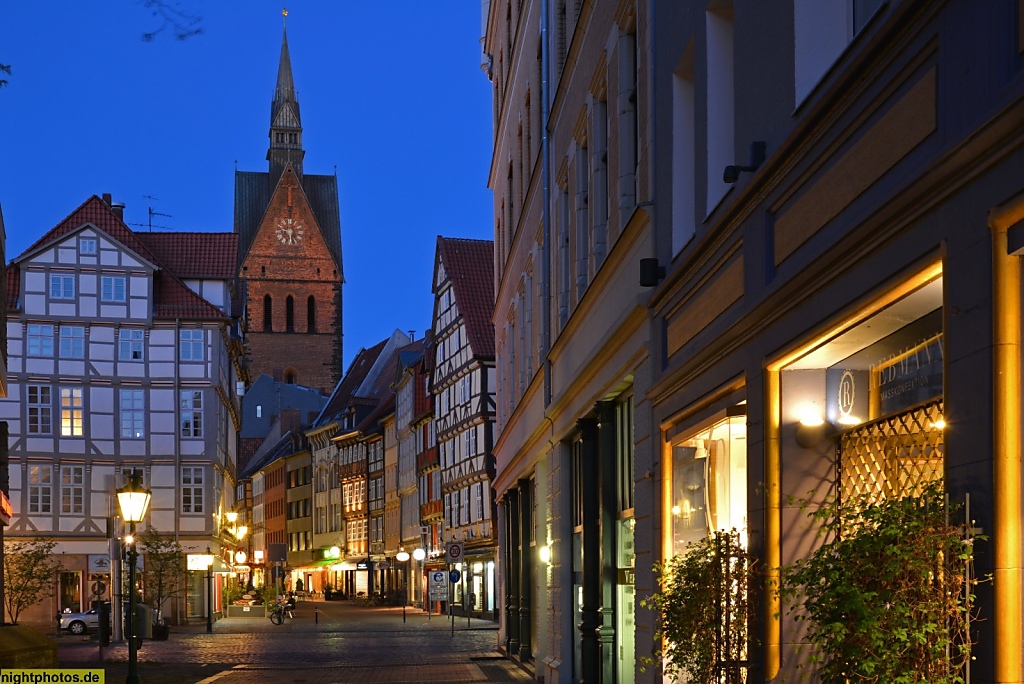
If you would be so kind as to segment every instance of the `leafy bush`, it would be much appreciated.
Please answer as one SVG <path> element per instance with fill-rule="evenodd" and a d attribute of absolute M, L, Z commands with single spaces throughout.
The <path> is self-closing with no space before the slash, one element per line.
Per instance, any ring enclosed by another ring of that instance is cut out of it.
<path fill-rule="evenodd" d="M 784 570 L 783 595 L 792 600 L 795 620 L 807 624 L 807 638 L 814 647 L 805 664 L 821 681 L 898 684 L 924 682 L 939 684 L 963 683 L 962 668 L 970 656 L 970 623 L 974 598 L 972 577 L 973 539 L 969 525 L 948 522 L 957 509 L 948 505 L 941 485 L 933 483 L 916 496 L 879 502 L 868 499 L 839 503 L 834 500 L 812 515 L 826 541 L 815 553 Z"/>
<path fill-rule="evenodd" d="M 655 641 L 660 644 L 649 657 L 639 657 L 642 666 L 663 666 L 666 675 L 693 684 L 732 684 L 745 681 L 745 667 L 748 644 L 748 622 L 750 615 L 748 588 L 755 569 L 752 557 L 740 543 L 739 532 L 733 530 L 718 532 L 709 537 L 688 544 L 685 552 L 653 567 L 663 589 L 640 601 L 642 606 L 656 612 L 658 616 Z"/>

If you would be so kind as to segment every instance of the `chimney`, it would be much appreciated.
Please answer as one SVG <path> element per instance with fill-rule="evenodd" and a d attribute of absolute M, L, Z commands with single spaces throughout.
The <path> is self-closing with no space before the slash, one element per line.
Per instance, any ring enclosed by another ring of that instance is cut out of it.
<path fill-rule="evenodd" d="M 280 416 L 282 433 L 291 432 L 296 432 L 301 428 L 300 409 L 288 408 L 283 408 Z"/>
<path fill-rule="evenodd" d="M 102 196 L 102 200 L 108 207 L 111 206 L 112 202 L 112 195 L 109 193 L 103 193 Z"/>
<path fill-rule="evenodd" d="M 110 206 L 117 218 L 123 222 L 124 218 L 124 214 L 125 204 L 122 202 L 113 202 Z"/>

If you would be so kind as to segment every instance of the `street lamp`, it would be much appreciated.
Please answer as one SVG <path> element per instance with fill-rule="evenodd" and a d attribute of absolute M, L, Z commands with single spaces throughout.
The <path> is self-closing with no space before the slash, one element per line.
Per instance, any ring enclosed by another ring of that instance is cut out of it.
<path fill-rule="evenodd" d="M 205 554 L 203 554 L 203 562 L 206 568 L 207 592 L 207 616 L 206 633 L 212 633 L 212 591 L 213 587 L 212 578 L 212 568 L 214 561 L 214 557 L 208 545 Z"/>
<path fill-rule="evenodd" d="M 140 472 L 133 468 L 125 485 L 116 491 L 122 518 L 125 522 L 129 523 L 129 533 L 125 538 L 129 560 L 129 605 L 128 630 L 129 670 L 125 684 L 138 684 L 139 680 L 137 669 L 137 642 L 136 569 L 138 553 L 135 537 L 136 524 L 144 519 L 150 503 L 151 491 L 143 487 Z"/>
<path fill-rule="evenodd" d="M 421 548 L 416 548 L 412 553 L 413 559 L 417 561 L 418 565 L 417 573 L 418 583 L 422 589 L 422 580 L 423 576 L 422 567 L 422 562 L 426 556 L 425 550 Z"/>
<path fill-rule="evenodd" d="M 410 558 L 410 554 L 403 549 L 396 554 L 396 560 L 404 564 L 404 582 L 403 611 L 403 623 L 406 623 L 406 606 L 408 602 L 408 562 Z"/>

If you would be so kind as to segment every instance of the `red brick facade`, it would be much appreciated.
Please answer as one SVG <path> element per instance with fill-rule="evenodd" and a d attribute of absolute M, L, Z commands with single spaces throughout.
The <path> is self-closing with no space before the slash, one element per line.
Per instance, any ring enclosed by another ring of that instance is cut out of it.
<path fill-rule="evenodd" d="M 247 284 L 246 317 L 247 321 L 246 346 L 252 377 L 264 372 L 278 380 L 295 383 L 329 392 L 340 378 L 342 349 L 341 274 L 323 237 L 295 172 L 289 165 L 285 170 L 272 197 L 265 215 L 242 263 L 240 276 Z"/>

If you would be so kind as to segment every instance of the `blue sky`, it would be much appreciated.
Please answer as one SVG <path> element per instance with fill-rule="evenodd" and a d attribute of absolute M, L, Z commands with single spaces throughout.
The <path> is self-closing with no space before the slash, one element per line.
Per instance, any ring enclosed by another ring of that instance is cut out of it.
<path fill-rule="evenodd" d="M 263 0 L 178 0 L 179 8 L 202 16 L 203 33 L 180 42 L 166 32 L 145 43 L 140 36 L 160 25 L 138 0 L 35 0 L 0 3 L 0 63 L 12 67 L 8 85 L 0 90 L 0 201 L 7 233 L 7 256 L 13 258 L 93 194 L 109 193 L 126 204 L 125 219 L 137 230 L 147 230 L 149 206 L 164 216 L 153 216 L 153 225 L 180 231 L 232 231 L 234 169 L 266 171 L 270 104 L 275 84 L 282 34 L 282 3 Z M 287 3 L 289 48 L 302 116 L 306 172 L 338 175 L 346 285 L 344 290 L 345 366 L 360 348 L 373 345 L 397 328 L 423 335 L 431 316 L 430 284 L 436 235 L 493 239 L 492 196 L 486 186 L 492 146 L 491 90 L 480 66 L 481 9 L 479 0 L 368 2 L 357 0 L 294 0 Z"/>

